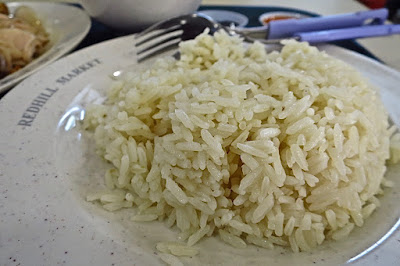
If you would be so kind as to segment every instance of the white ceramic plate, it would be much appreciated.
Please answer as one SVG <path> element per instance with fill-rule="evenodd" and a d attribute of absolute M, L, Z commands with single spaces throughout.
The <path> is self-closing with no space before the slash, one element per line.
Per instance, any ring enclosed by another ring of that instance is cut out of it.
<path fill-rule="evenodd" d="M 137 65 L 132 35 L 99 44 L 79 51 L 53 63 L 25 80 L 7 94 L 0 102 L 0 265 L 54 265 L 58 264 L 79 265 L 162 265 L 155 252 L 155 246 L 158 241 L 175 240 L 177 232 L 158 222 L 144 223 L 129 222 L 130 209 L 110 214 L 98 206 L 85 201 L 85 194 L 103 185 L 103 175 L 106 164 L 94 152 L 93 142 L 80 132 L 77 120 L 81 118 L 82 110 L 88 102 L 101 100 L 101 92 L 110 85 L 109 74 L 119 69 L 143 67 Z M 386 194 L 382 199 L 382 206 L 368 219 L 363 228 L 354 230 L 347 240 L 336 242 L 327 242 L 311 253 L 294 254 L 286 249 L 265 250 L 252 246 L 240 251 L 223 243 L 216 236 L 199 242 L 200 253 L 197 257 L 184 259 L 186 265 L 312 265 L 337 265 L 352 261 L 358 265 L 396 265 L 400 260 L 400 241 L 399 224 L 400 180 L 398 176 L 400 170 L 398 166 L 388 168 L 387 177 L 395 183 L 394 188 L 386 190 Z M 359 69 L 381 88 L 384 101 L 394 118 L 400 118 L 400 106 L 399 73 L 365 57 L 334 46 L 322 46 L 327 52 L 350 63 Z"/>
<path fill-rule="evenodd" d="M 91 21 L 89 17 L 82 9 L 69 5 L 50 3 L 20 2 L 16 2 L 14 3 L 6 3 L 12 13 L 18 7 L 22 5 L 31 7 L 42 21 L 43 21 L 45 28 L 50 35 L 51 43 L 52 41 L 51 48 L 39 57 L 23 68 L 16 72 L 1 79 L 0 80 L 0 93 L 4 92 L 39 69 L 59 58 L 77 46 L 87 34 L 91 25 Z"/>
<path fill-rule="evenodd" d="M 248 23 L 248 17 L 240 13 L 232 11 L 224 10 L 219 10 L 209 9 L 207 10 L 202 10 L 197 13 L 200 13 L 209 16 L 213 20 L 218 22 L 225 26 L 226 26 L 230 27 L 233 22 L 234 27 L 245 27 Z"/>

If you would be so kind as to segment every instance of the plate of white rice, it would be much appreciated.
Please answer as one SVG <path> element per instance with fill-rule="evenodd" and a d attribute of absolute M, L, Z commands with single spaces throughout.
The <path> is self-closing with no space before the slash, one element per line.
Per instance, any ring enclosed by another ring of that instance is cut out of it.
<path fill-rule="evenodd" d="M 84 49 L 48 66 L 19 85 L 1 100 L 0 158 L 4 161 L 0 174 L 1 212 L 0 256 L 6 264 L 19 263 L 23 264 L 120 265 L 287 265 L 293 262 L 297 265 L 368 264 L 395 265 L 400 259 L 396 251 L 400 248 L 399 219 L 400 182 L 399 178 L 400 138 L 397 128 L 400 123 L 399 92 L 400 73 L 361 55 L 331 45 L 315 46 L 286 40 L 279 51 L 271 51 L 259 43 L 247 44 L 220 31 L 213 36 L 206 33 L 179 45 L 179 61 L 169 52 L 137 65 L 133 36 L 119 38 Z"/>

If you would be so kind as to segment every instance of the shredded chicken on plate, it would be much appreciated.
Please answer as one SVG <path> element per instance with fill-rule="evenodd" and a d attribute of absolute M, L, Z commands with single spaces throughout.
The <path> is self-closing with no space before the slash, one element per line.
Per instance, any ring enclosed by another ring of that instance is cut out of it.
<path fill-rule="evenodd" d="M 43 53 L 49 41 L 49 35 L 45 30 L 40 20 L 36 16 L 34 12 L 31 8 L 24 6 L 17 8 L 13 14 L 10 14 L 8 8 L 4 3 L 0 3 L 0 79 L 20 69 L 37 57 Z"/>

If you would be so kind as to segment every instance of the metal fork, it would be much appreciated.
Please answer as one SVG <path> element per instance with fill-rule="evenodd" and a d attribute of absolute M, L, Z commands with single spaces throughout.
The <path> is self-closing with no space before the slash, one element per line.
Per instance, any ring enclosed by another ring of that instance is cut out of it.
<path fill-rule="evenodd" d="M 137 51 L 136 53 L 138 57 L 138 62 L 141 62 L 157 54 L 178 46 L 179 42 L 193 39 L 200 34 L 207 28 L 209 28 L 211 34 L 225 27 L 213 21 L 203 14 L 191 14 L 173 18 L 157 23 L 148 28 L 135 36 L 135 46 Z"/>
<path fill-rule="evenodd" d="M 251 29 L 237 29 L 239 28 L 225 26 L 215 21 L 210 17 L 201 13 L 192 14 L 175 17 L 155 24 L 135 36 L 135 44 L 138 63 L 141 62 L 165 51 L 178 46 L 179 42 L 193 39 L 203 32 L 207 27 L 210 31 L 209 34 L 213 34 L 219 30 L 224 30 L 230 35 L 238 35 L 243 38 L 244 41 L 249 42 L 260 41 L 266 44 L 276 44 L 280 43 L 281 39 L 266 40 L 260 34 L 266 34 L 266 29 L 262 27 Z M 256 38 L 252 37 L 251 35 L 258 37 Z"/>

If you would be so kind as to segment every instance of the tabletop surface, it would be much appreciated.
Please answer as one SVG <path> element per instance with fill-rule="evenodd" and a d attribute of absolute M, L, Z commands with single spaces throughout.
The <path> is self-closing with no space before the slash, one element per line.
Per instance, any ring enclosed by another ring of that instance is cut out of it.
<path fill-rule="evenodd" d="M 278 0 L 280 1 L 272 0 L 203 0 L 201 4 L 210 6 L 214 5 L 239 6 L 257 6 L 262 7 L 271 6 L 275 6 L 299 9 L 322 15 L 327 15 L 352 12 L 367 10 L 367 7 L 354 0 Z M 363 39 L 357 40 L 361 45 L 386 64 L 400 71 L 400 55 L 399 51 L 400 45 L 400 35 L 396 35 L 392 36 Z M 380 258 L 374 258 L 374 265 L 387 265 L 384 257 L 396 258 L 391 260 L 392 262 L 397 258 L 399 258 L 400 232 L 395 237 L 385 242 L 382 246 L 384 247 L 380 253 Z M 90 40 L 90 42 L 82 43 L 78 49 L 92 43 L 100 42 L 104 39 L 99 38 Z M 371 265 L 371 261 L 364 259 L 358 261 L 357 265 Z M 100 28 L 97 30 L 104 30 Z M 112 37 L 119 37 L 116 35 Z"/>

